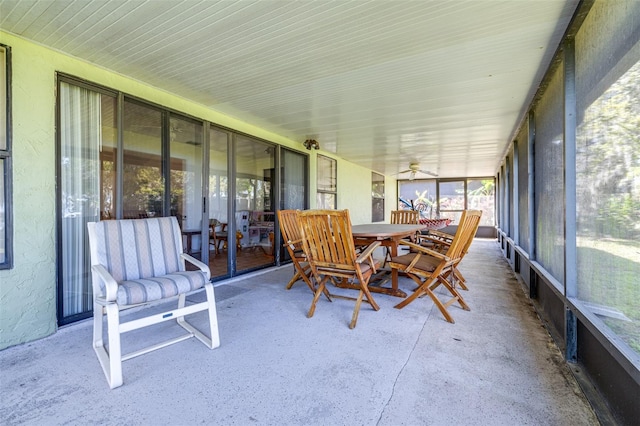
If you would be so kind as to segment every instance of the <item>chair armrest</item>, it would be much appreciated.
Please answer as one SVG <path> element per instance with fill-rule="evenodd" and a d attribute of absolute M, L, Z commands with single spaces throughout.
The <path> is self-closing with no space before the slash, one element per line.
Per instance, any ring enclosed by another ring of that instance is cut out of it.
<path fill-rule="evenodd" d="M 382 244 L 378 241 L 376 241 L 367 246 L 366 249 L 361 252 L 356 260 L 356 263 L 361 263 L 365 261 L 368 257 L 371 257 L 374 250 Z"/>
<path fill-rule="evenodd" d="M 426 235 L 430 235 L 435 237 L 444 239 L 451 240 L 455 237 L 454 236 L 450 234 L 436 230 L 430 230 L 428 234 Z"/>
<path fill-rule="evenodd" d="M 182 259 L 186 260 L 187 261 L 197 267 L 203 272 L 205 273 L 207 281 L 211 278 L 210 270 L 208 266 L 204 263 L 196 259 L 190 255 L 185 253 L 181 253 L 180 255 Z"/>
<path fill-rule="evenodd" d="M 104 283 L 104 289 L 105 293 L 104 298 L 106 302 L 112 302 L 116 300 L 117 296 L 118 284 L 116 281 L 103 265 L 98 264 L 96 265 L 92 265 L 91 269 L 95 274 L 101 278 Z"/>
<path fill-rule="evenodd" d="M 291 240 L 286 241 L 283 245 L 283 247 L 287 247 L 288 245 L 294 251 L 296 246 L 301 246 L 303 241 L 302 239 L 298 239 L 298 240 L 291 241 Z"/>
<path fill-rule="evenodd" d="M 408 246 L 418 252 L 440 259 L 447 261 L 452 260 L 448 256 L 420 245 L 416 244 L 410 242 L 405 240 L 401 240 L 398 244 Z"/>
<path fill-rule="evenodd" d="M 435 237 L 428 235 L 421 235 L 418 240 L 421 241 L 430 241 L 434 243 L 435 244 L 450 246 L 452 242 L 452 240 L 445 240 L 438 238 L 440 237 Z"/>

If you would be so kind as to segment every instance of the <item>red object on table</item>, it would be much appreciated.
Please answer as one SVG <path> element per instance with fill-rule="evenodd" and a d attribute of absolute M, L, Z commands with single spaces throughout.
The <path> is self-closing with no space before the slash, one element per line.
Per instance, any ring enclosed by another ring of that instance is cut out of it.
<path fill-rule="evenodd" d="M 429 229 L 439 229 L 443 228 L 447 226 L 451 223 L 452 219 L 421 219 L 420 218 L 419 223 L 424 225 Z"/>

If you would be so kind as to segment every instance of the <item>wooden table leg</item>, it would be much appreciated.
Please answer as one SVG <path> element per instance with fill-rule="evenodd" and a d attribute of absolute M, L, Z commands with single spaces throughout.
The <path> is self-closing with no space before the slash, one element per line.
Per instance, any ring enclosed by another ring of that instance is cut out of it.
<path fill-rule="evenodd" d="M 391 269 L 391 288 L 380 285 L 375 285 L 371 280 L 368 287 L 370 292 L 384 294 L 402 298 L 406 298 L 407 294 L 398 288 L 398 278 L 399 274 L 397 269 Z M 381 241 L 383 246 L 390 247 L 392 256 L 397 256 L 398 245 L 398 241 L 394 240 L 385 240 Z M 359 289 L 359 287 L 343 281 L 336 284 L 337 287 Z"/>
<path fill-rule="evenodd" d="M 406 293 L 398 288 L 398 279 L 399 277 L 398 270 L 392 267 L 391 272 L 391 282 L 392 286 L 390 290 L 387 294 L 393 295 L 393 296 L 405 298 L 407 295 Z M 391 258 L 396 257 L 398 253 L 398 249 L 399 241 L 394 239 L 390 240 L 388 245 L 391 250 Z M 370 291 L 374 291 L 373 289 Z"/>

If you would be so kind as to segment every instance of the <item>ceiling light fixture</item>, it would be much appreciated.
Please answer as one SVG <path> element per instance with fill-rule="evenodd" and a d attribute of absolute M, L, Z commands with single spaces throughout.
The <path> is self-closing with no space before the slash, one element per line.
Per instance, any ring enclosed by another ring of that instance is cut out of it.
<path fill-rule="evenodd" d="M 314 139 L 308 139 L 303 142 L 304 147 L 308 150 L 311 150 L 312 148 L 318 150 L 319 148 L 319 143 Z"/>

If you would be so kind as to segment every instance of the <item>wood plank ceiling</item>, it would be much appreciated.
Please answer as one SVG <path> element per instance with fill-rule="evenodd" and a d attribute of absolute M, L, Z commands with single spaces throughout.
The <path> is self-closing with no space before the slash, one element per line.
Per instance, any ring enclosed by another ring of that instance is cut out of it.
<path fill-rule="evenodd" d="M 406 169 L 411 161 L 444 177 L 492 176 L 561 39 L 578 2 L 553 0 L 399 1 L 380 0 L 366 1 L 233 1 L 155 0 L 151 1 L 75 0 L 0 0 L 0 29 L 131 77 L 299 142 L 311 137 L 318 140 L 322 149 L 389 176 Z"/>

